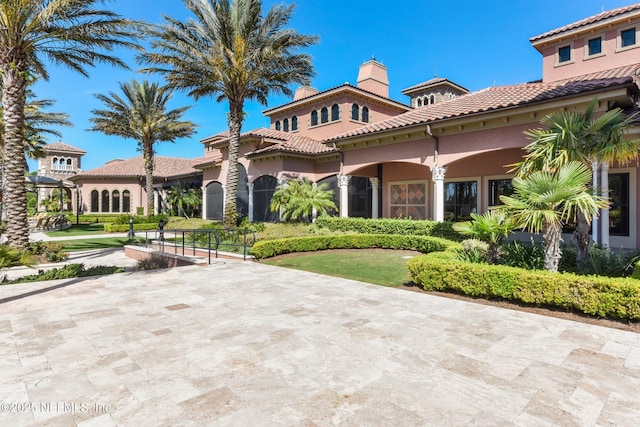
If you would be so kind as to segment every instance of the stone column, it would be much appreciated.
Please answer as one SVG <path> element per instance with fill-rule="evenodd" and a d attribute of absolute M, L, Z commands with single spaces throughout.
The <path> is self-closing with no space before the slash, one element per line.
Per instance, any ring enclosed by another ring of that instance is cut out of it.
<path fill-rule="evenodd" d="M 607 207 L 601 210 L 601 243 L 603 248 L 609 248 L 610 244 L 609 233 L 609 208 Z M 603 162 L 601 166 L 601 182 L 600 186 L 601 190 L 601 196 L 605 201 L 609 202 L 609 187 L 608 180 L 609 166 L 607 162 Z"/>
<path fill-rule="evenodd" d="M 444 222 L 444 180 L 447 168 L 443 167 L 436 166 L 431 168 L 434 185 L 434 220 L 438 222 Z"/>
<path fill-rule="evenodd" d="M 317 218 L 317 210 L 314 206 L 312 209 L 312 219 L 311 217 L 312 223 L 316 223 L 315 222 Z M 318 184 L 315 182 L 312 183 L 312 188 L 315 189 L 317 188 Z"/>
<path fill-rule="evenodd" d="M 202 219 L 207 219 L 207 197 L 206 186 L 203 185 L 201 188 L 202 194 L 202 214 L 201 212 Z"/>
<path fill-rule="evenodd" d="M 593 192 L 594 196 L 598 196 L 598 189 L 597 191 L 598 185 L 599 167 L 597 161 L 592 161 L 592 176 Z M 596 245 L 599 244 L 599 218 L 597 217 L 592 220 L 592 240 Z"/>
<path fill-rule="evenodd" d="M 254 190 L 254 184 L 251 182 L 249 182 L 248 185 L 249 200 L 248 201 L 248 215 L 249 221 L 251 224 L 254 220 L 254 202 L 253 198 Z"/>
<path fill-rule="evenodd" d="M 348 194 L 349 182 L 351 177 L 347 175 L 340 175 L 338 178 L 339 182 L 340 192 L 340 217 L 344 218 L 348 217 L 349 207 L 349 203 L 348 199 L 349 193 Z"/>
<path fill-rule="evenodd" d="M 372 189 L 372 218 L 376 220 L 379 216 L 379 200 L 378 196 L 379 184 L 379 177 L 373 177 L 369 179 Z"/>
<path fill-rule="evenodd" d="M 157 212 L 159 203 L 159 194 L 157 189 L 155 187 L 153 190 L 153 212 L 155 216 L 161 212 Z M 152 213 L 148 212 L 147 211 L 147 215 L 149 215 Z"/>

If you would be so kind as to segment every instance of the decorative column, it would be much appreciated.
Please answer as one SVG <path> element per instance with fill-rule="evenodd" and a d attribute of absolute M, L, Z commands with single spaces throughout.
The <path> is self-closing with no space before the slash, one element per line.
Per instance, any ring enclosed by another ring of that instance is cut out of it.
<path fill-rule="evenodd" d="M 201 212 L 202 219 L 207 219 L 207 197 L 206 186 L 202 185 L 201 187 L 202 195 L 202 214 Z"/>
<path fill-rule="evenodd" d="M 312 209 L 312 216 L 311 220 L 313 224 L 314 223 L 316 222 L 317 214 L 317 210 L 314 206 Z M 312 188 L 315 189 L 317 188 L 318 184 L 315 182 L 312 183 Z"/>
<path fill-rule="evenodd" d="M 373 177 L 369 179 L 372 189 L 372 199 L 371 197 L 372 205 L 372 219 L 376 219 L 380 216 L 378 215 L 379 211 L 379 200 L 378 195 L 379 181 L 379 177 Z"/>
<path fill-rule="evenodd" d="M 434 220 L 438 222 L 444 222 L 444 180 L 447 168 L 443 167 L 435 166 L 431 168 L 432 173 L 432 177 L 434 184 Z"/>
<path fill-rule="evenodd" d="M 282 177 L 278 179 L 278 187 L 281 188 L 286 188 L 288 185 L 288 179 L 284 177 Z M 282 221 L 283 219 L 283 209 L 281 206 L 278 212 L 278 221 Z"/>
<path fill-rule="evenodd" d="M 601 210 L 601 243 L 603 248 L 609 248 L 610 244 L 609 233 L 609 206 Z M 607 162 L 603 162 L 601 166 L 601 182 L 600 186 L 601 190 L 601 196 L 605 201 L 609 202 L 609 189 L 608 178 L 609 166 Z"/>
<path fill-rule="evenodd" d="M 594 197 L 598 195 L 598 181 L 599 169 L 597 161 L 592 161 L 592 175 L 593 193 Z M 600 243 L 599 240 L 599 218 L 597 217 L 592 220 L 592 240 L 596 245 Z"/>
<path fill-rule="evenodd" d="M 167 191 L 164 187 L 162 190 L 162 213 L 166 213 L 167 211 L 168 206 L 167 203 Z"/>
<path fill-rule="evenodd" d="M 159 193 L 157 189 L 155 187 L 153 190 L 153 214 L 156 215 L 160 213 L 161 212 L 157 212 L 159 205 Z M 148 212 L 147 215 L 149 215 L 152 213 Z"/>
<path fill-rule="evenodd" d="M 344 218 L 348 217 L 349 207 L 348 193 L 349 183 L 351 177 L 347 175 L 340 175 L 338 178 L 340 190 L 340 217 Z"/>
<path fill-rule="evenodd" d="M 253 224 L 254 218 L 254 202 L 253 198 L 254 192 L 254 184 L 251 182 L 249 182 L 248 185 L 249 200 L 248 201 L 248 214 L 249 222 Z"/>

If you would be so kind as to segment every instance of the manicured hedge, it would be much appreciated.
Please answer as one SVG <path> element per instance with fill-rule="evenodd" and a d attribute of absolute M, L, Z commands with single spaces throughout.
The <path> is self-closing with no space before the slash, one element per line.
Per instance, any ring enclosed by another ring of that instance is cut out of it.
<path fill-rule="evenodd" d="M 594 276 L 581 276 L 568 273 L 554 273 L 543 271 L 536 271 L 504 266 L 468 263 L 453 259 L 449 253 L 443 252 L 412 258 L 407 264 L 413 281 L 423 286 L 425 290 L 442 290 L 489 298 L 495 297 L 532 304 L 539 306 L 548 305 L 581 311 L 588 314 L 629 320 L 640 319 L 640 281 L 630 278 L 609 278 Z"/>
<path fill-rule="evenodd" d="M 319 227 L 328 229 L 333 231 L 352 232 L 370 234 L 417 235 L 439 237 L 455 241 L 460 241 L 465 238 L 453 230 L 451 222 L 439 222 L 427 220 L 391 219 L 386 218 L 382 219 L 348 218 L 322 216 L 317 218 L 315 224 Z"/>
<path fill-rule="evenodd" d="M 105 223 L 104 228 L 105 232 L 129 232 L 129 224 L 109 224 Z M 145 231 L 154 230 L 158 229 L 158 223 L 134 223 L 133 226 L 134 231 Z"/>
<path fill-rule="evenodd" d="M 299 252 L 305 252 L 329 249 L 355 249 L 374 248 L 415 250 L 424 253 L 428 253 L 436 251 L 442 251 L 453 245 L 457 245 L 456 243 L 435 237 L 423 236 L 376 234 L 347 234 L 343 235 L 318 236 L 259 241 L 252 246 L 252 255 L 258 259 L 267 258 L 283 254 Z"/>

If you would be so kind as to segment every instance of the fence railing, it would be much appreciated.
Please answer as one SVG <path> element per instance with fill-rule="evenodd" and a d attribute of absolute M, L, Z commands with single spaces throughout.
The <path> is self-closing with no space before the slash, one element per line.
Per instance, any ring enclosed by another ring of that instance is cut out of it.
<path fill-rule="evenodd" d="M 255 231 L 244 228 L 221 228 L 219 229 L 200 229 L 178 230 L 160 229 L 152 231 L 137 231 L 133 237 L 130 230 L 129 238 L 137 237 L 137 244 L 155 248 L 161 251 L 184 256 L 189 252 L 194 256 L 198 253 L 206 252 L 209 265 L 213 254 L 216 259 L 222 251 L 241 254 L 245 261 L 247 257 L 247 251 L 256 241 Z M 144 232 L 144 241 L 139 240 Z"/>

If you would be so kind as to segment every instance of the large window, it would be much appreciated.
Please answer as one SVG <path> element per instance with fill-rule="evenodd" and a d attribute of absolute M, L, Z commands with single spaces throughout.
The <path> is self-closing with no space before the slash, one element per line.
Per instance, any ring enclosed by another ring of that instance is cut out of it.
<path fill-rule="evenodd" d="M 501 200 L 500 201 L 500 196 L 511 196 L 514 192 L 511 179 L 499 179 L 497 180 L 489 180 L 489 206 L 495 206 L 503 204 Z"/>
<path fill-rule="evenodd" d="M 610 203 L 609 214 L 609 221 L 610 235 L 621 236 L 629 236 L 630 206 L 629 197 L 630 199 L 629 186 L 629 173 L 617 173 L 615 174 L 609 174 Z"/>
<path fill-rule="evenodd" d="M 131 209 L 130 200 L 130 193 L 128 190 L 124 190 L 122 194 L 122 212 L 126 213 L 130 213 Z"/>
<path fill-rule="evenodd" d="M 276 178 L 272 176 L 265 175 L 256 179 L 253 184 L 253 221 L 258 222 L 274 222 L 278 220 L 278 212 L 271 212 L 270 207 L 271 199 L 276 189 L 278 182 Z"/>
<path fill-rule="evenodd" d="M 116 212 L 114 213 L 120 212 L 120 194 L 118 190 L 114 190 L 112 193 L 112 212 Z"/>
<path fill-rule="evenodd" d="M 331 119 L 332 121 L 336 121 L 339 120 L 339 106 L 338 104 L 334 104 L 331 108 Z"/>
<path fill-rule="evenodd" d="M 464 182 L 451 182 L 445 183 L 445 220 L 452 221 L 465 221 L 471 219 L 470 214 L 476 212 L 477 208 L 477 181 L 466 181 Z"/>
<path fill-rule="evenodd" d="M 90 211 L 93 212 L 99 212 L 99 194 L 97 190 L 93 190 L 92 192 L 91 190 L 90 205 Z"/>
<path fill-rule="evenodd" d="M 321 110 L 321 123 L 327 123 L 328 121 L 328 108 L 324 107 Z"/>
<path fill-rule="evenodd" d="M 359 217 L 370 218 L 372 210 L 371 199 L 371 185 L 368 177 L 364 177 L 352 176 L 349 182 L 349 186 L 348 190 L 349 196 L 349 202 L 348 217 Z"/>
<path fill-rule="evenodd" d="M 358 120 L 360 119 L 359 114 L 359 108 L 358 104 L 354 104 L 352 105 L 351 114 L 351 119 L 354 120 Z"/>
<path fill-rule="evenodd" d="M 396 218 L 410 218 L 418 220 L 426 219 L 427 213 L 427 186 L 426 182 L 400 182 L 396 183 L 391 183 L 389 187 L 390 212 L 390 216 Z"/>
<path fill-rule="evenodd" d="M 362 122 L 368 123 L 369 121 L 369 111 L 368 107 L 363 107 L 362 110 Z"/>
<path fill-rule="evenodd" d="M 625 29 L 620 32 L 620 46 L 624 48 L 625 47 L 632 46 L 636 44 L 636 29 L 635 27 L 633 28 Z"/>
<path fill-rule="evenodd" d="M 318 114 L 317 110 L 315 110 L 311 112 L 310 126 L 314 126 L 318 125 Z"/>
<path fill-rule="evenodd" d="M 221 220 L 223 217 L 224 195 L 224 191 L 222 185 L 218 182 L 212 182 L 206 186 L 206 219 L 217 220 Z"/>
<path fill-rule="evenodd" d="M 103 190 L 101 194 L 101 212 L 109 212 L 109 193 L 107 190 Z"/>

